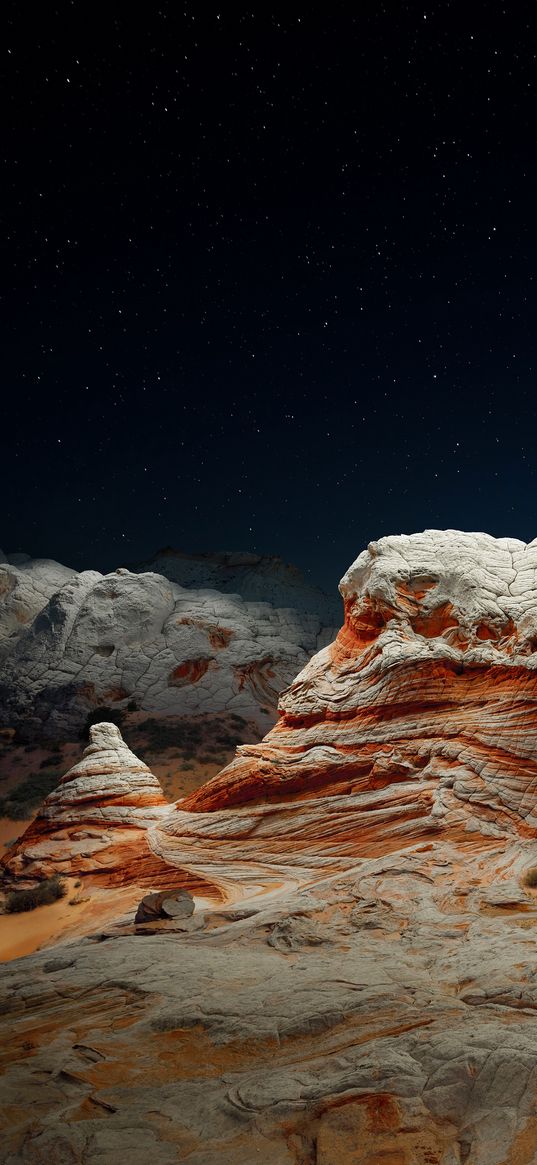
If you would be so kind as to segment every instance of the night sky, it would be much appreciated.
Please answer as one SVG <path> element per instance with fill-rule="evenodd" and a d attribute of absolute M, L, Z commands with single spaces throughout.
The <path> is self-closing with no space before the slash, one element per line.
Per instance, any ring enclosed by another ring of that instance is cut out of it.
<path fill-rule="evenodd" d="M 385 534 L 448 526 L 531 539 L 536 536 L 536 18 L 534 5 L 443 3 L 439 4 L 369 3 L 319 7 L 284 5 L 255 12 L 240 5 L 144 4 L 7 6 L 2 107 L 4 232 L 1 268 L 3 319 L 2 519 L 0 545 L 82 568 L 113 569 L 169 544 L 184 550 L 250 550 L 283 556 L 332 591 L 345 568 L 370 540 Z"/>

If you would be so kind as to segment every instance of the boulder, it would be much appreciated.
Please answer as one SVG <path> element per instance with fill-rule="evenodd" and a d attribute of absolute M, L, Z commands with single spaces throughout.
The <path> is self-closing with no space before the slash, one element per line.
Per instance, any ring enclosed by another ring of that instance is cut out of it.
<path fill-rule="evenodd" d="M 169 889 L 147 895 L 143 898 L 138 907 L 135 917 L 135 923 L 153 922 L 157 919 L 187 919 L 194 913 L 194 901 L 191 894 L 186 891 Z"/>

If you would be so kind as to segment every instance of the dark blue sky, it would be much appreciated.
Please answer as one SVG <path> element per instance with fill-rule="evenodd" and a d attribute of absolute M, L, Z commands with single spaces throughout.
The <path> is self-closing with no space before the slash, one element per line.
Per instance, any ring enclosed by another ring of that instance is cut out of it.
<path fill-rule="evenodd" d="M 531 5 L 344 5 L 332 16 L 291 5 L 255 14 L 240 7 L 166 4 L 154 7 L 111 6 L 109 16 L 75 3 L 36 12 L 30 26 L 23 6 L 8 5 L 3 110 L 7 184 L 7 228 L 2 261 L 4 334 L 3 511 L 0 545 L 103 570 L 141 558 L 167 543 L 182 549 L 250 549 L 283 555 L 329 589 L 367 542 L 384 534 L 447 525 L 531 539 L 537 534 L 535 514 L 536 23 Z"/>

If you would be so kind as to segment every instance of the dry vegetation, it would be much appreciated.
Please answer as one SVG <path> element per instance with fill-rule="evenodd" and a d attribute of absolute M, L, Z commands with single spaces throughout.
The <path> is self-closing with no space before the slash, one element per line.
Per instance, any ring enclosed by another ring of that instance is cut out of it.
<path fill-rule="evenodd" d="M 65 896 L 66 889 L 59 875 L 54 876 L 38 883 L 35 887 L 26 889 L 8 891 L 5 898 L 4 909 L 6 913 L 19 913 L 33 910 L 39 906 L 51 903 Z"/>
<path fill-rule="evenodd" d="M 90 724 L 107 719 L 117 722 L 128 745 L 149 767 L 160 780 L 167 800 L 174 801 L 194 791 L 214 776 L 233 759 L 237 744 L 257 742 L 260 736 L 259 728 L 236 714 L 207 715 L 188 718 L 151 717 L 135 709 L 117 710 L 103 706 L 89 714 L 77 741 L 44 741 L 37 744 L 21 742 L 9 732 L 0 737 L 0 819 L 26 822 L 34 817 L 46 796 L 54 789 L 65 772 L 80 759 L 87 740 Z"/>

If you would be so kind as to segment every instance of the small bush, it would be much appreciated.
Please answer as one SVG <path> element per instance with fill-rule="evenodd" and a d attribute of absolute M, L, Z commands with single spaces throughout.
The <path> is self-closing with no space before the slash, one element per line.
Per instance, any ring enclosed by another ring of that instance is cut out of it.
<path fill-rule="evenodd" d="M 52 753 L 46 758 L 40 762 L 39 768 L 42 769 L 52 768 L 62 764 L 63 760 L 61 753 Z"/>
<path fill-rule="evenodd" d="M 223 734 L 223 733 L 216 736 L 215 740 L 218 745 L 222 745 L 231 749 L 235 749 L 237 742 L 237 736 L 232 734 L 227 733 Z"/>
<path fill-rule="evenodd" d="M 12 890 L 6 896 L 5 907 L 6 913 L 15 913 L 31 911 L 41 905 L 49 904 L 65 896 L 66 889 L 58 874 L 41 882 L 34 888 L 23 890 Z"/>
<path fill-rule="evenodd" d="M 81 730 L 80 735 L 83 740 L 88 741 L 90 727 L 96 724 L 103 722 L 113 723 L 121 730 L 124 718 L 123 710 L 103 705 L 95 708 L 89 713 Z"/>
<path fill-rule="evenodd" d="M 195 765 L 191 763 L 188 762 L 183 764 L 181 767 L 182 771 L 186 772 L 188 771 L 192 771 L 195 769 Z"/>
<path fill-rule="evenodd" d="M 0 816 L 7 817 L 13 820 L 23 820 L 34 815 L 35 811 L 52 790 L 57 786 L 63 773 L 57 770 L 41 771 L 31 774 L 15 788 L 10 790 L 4 797 L 0 798 Z"/>
<path fill-rule="evenodd" d="M 530 867 L 526 872 L 524 879 L 524 884 L 529 887 L 537 887 L 537 867 Z"/>

